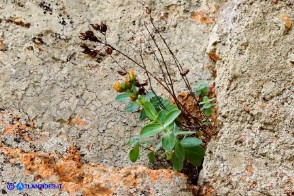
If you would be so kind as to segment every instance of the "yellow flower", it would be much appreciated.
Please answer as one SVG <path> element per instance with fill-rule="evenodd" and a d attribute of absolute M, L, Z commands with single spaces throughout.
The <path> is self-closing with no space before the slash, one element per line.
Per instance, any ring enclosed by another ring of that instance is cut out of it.
<path fill-rule="evenodd" d="M 127 76 L 125 80 L 125 84 L 128 90 L 129 89 L 130 89 L 132 85 L 131 84 L 128 77 Z"/>
<path fill-rule="evenodd" d="M 135 77 L 134 70 L 135 69 L 131 68 L 129 73 L 130 81 L 135 81 Z"/>
<path fill-rule="evenodd" d="M 122 92 L 122 88 L 120 82 L 116 82 L 114 86 L 112 88 L 118 92 Z"/>

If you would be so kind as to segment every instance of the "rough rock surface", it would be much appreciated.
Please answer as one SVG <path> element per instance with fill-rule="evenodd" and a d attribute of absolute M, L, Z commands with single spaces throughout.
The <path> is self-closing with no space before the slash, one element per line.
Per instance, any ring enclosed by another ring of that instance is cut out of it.
<path fill-rule="evenodd" d="M 294 130 L 294 65 L 291 59 L 294 52 L 294 33 L 292 25 L 294 14 L 294 1 L 248 1 L 236 0 L 229 1 L 223 5 L 219 13 L 218 20 L 211 35 L 209 48 L 214 47 L 218 57 L 222 59 L 216 63 L 217 76 L 215 81 L 218 96 L 219 112 L 219 121 L 223 124 L 217 137 L 209 143 L 200 181 L 203 185 L 207 185 L 206 192 L 210 192 L 214 195 L 294 195 L 293 182 L 294 172 L 293 168 L 294 158 L 294 142 L 293 138 Z"/>
<path fill-rule="evenodd" d="M 110 88 L 118 78 L 116 72 L 118 68 L 110 57 L 99 63 L 89 58 L 80 52 L 78 34 L 90 28 L 90 23 L 105 22 L 109 25 L 108 40 L 131 55 L 136 55 L 133 49 L 137 50 L 146 39 L 142 34 L 146 33 L 143 23 L 147 20 L 142 4 L 136 1 L 126 0 L 95 1 L 91 0 L 59 1 L 23 0 L 11 1 L 0 1 L 0 138 L 0 188 L 3 194 L 15 195 L 16 191 L 8 191 L 6 187 L 7 182 L 44 183 L 63 183 L 63 190 L 24 190 L 22 194 L 35 195 L 85 195 L 118 193 L 122 195 L 133 194 L 150 195 L 191 195 L 184 176 L 168 170 L 151 170 L 142 166 L 133 166 L 128 159 L 129 148 L 126 144 L 127 138 L 138 133 L 141 125 L 135 120 L 134 115 L 123 112 L 123 106 L 114 102 L 115 92 Z M 216 90 L 218 98 L 220 130 L 217 136 L 209 143 L 203 169 L 199 181 L 205 195 L 293 195 L 293 123 L 294 34 L 293 30 L 294 4 L 292 0 L 275 0 L 263 1 L 241 0 L 224 1 L 220 0 L 188 1 L 169 0 L 167 1 L 145 1 L 145 5 L 153 9 L 155 22 L 184 66 L 190 69 L 189 78 L 192 83 L 199 79 L 210 80 L 210 72 L 216 76 Z M 114 56 L 120 63 L 129 67 L 134 67 L 131 63 L 120 57 Z M 182 90 L 178 75 L 174 75 L 177 89 Z M 145 60 L 154 69 L 152 59 Z M 146 159 L 142 158 L 139 163 L 147 165 Z M 105 177 L 112 176 L 111 183 Z"/>
<path fill-rule="evenodd" d="M 140 33 L 146 33 L 143 23 L 147 18 L 142 4 L 136 1 L 126 0 L 97 1 L 89 0 L 62 1 L 56 0 L 47 1 L 35 0 L 29 1 L 25 0 L 9 1 L 0 1 L 0 107 L 6 115 L 8 112 L 15 121 L 1 125 L 1 148 L 2 152 L 0 160 L 1 166 L 1 174 L 0 179 L 2 192 L 12 195 L 16 192 L 6 190 L 6 183 L 22 181 L 27 183 L 38 182 L 47 182 L 51 179 L 35 177 L 28 172 L 22 173 L 28 169 L 21 160 L 21 156 L 31 155 L 36 156 L 35 152 L 46 154 L 55 153 L 57 157 L 61 158 L 72 143 L 78 148 L 81 156 L 81 162 L 119 167 L 132 165 L 128 157 L 129 148 L 126 143 L 130 136 L 138 134 L 141 126 L 137 121 L 137 114 L 128 114 L 123 111 L 124 106 L 114 102 L 116 94 L 111 87 L 118 78 L 116 71 L 120 69 L 111 58 L 104 58 L 101 64 L 81 53 L 79 34 L 89 29 L 91 23 L 105 22 L 108 26 L 108 41 L 131 55 L 136 55 L 132 49 L 140 46 L 140 40 L 145 38 Z M 162 27 L 162 32 L 183 65 L 191 70 L 189 76 L 192 82 L 199 79 L 210 80 L 210 73 L 203 68 L 211 62 L 205 53 L 209 36 L 209 32 L 214 21 L 213 17 L 202 18 L 203 14 L 216 12 L 216 4 L 212 1 L 180 1 L 172 0 L 167 2 L 147 1 L 145 5 L 153 9 L 155 23 Z M 150 188 L 158 188 L 160 194 L 168 194 L 170 190 L 176 193 L 189 195 L 189 192 L 181 193 L 179 187 L 186 187 L 186 178 L 175 177 L 175 182 L 150 184 Z M 23 154 L 16 157 L 14 163 L 10 163 L 5 148 L 13 150 L 21 149 Z M 128 61 L 115 55 L 116 60 L 129 68 L 134 66 Z M 34 123 L 31 128 L 39 130 L 30 132 L 23 131 L 25 123 Z M 28 190 L 27 194 L 41 195 L 43 192 Z M 147 165 L 146 159 L 143 155 L 139 163 Z M 56 194 L 60 191 L 46 191 L 46 195 Z M 154 61 L 148 60 L 147 64 L 153 65 Z M 16 122 L 20 115 L 22 124 Z M 177 83 L 180 91 L 181 85 Z M 175 76 L 175 81 L 180 78 Z M 23 126 L 20 130 L 17 126 Z"/>

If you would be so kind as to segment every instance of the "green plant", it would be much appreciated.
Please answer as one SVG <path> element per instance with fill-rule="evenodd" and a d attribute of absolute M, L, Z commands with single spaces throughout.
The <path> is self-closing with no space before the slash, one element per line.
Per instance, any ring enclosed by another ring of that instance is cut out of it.
<path fill-rule="evenodd" d="M 185 159 L 195 166 L 199 166 L 204 156 L 204 149 L 200 146 L 202 142 L 200 138 L 188 137 L 196 133 L 192 131 L 180 131 L 178 124 L 181 125 L 180 119 L 178 118 L 181 113 L 177 106 L 173 105 L 170 101 L 159 96 L 155 96 L 154 92 L 147 92 L 137 80 L 132 68 L 129 75 L 129 76 L 124 83 L 117 82 L 113 87 L 116 91 L 121 93 L 114 99 L 119 102 L 130 101 L 125 108 L 127 112 L 134 112 L 140 109 L 140 119 L 143 120 L 148 119 L 150 122 L 142 128 L 140 135 L 132 138 L 128 143 L 132 148 L 129 154 L 129 157 L 132 162 L 136 162 L 140 155 L 140 148 L 142 148 L 150 150 L 148 157 L 151 163 L 155 163 L 155 154 L 158 153 L 166 159 L 171 161 L 175 170 L 182 170 Z"/>
<path fill-rule="evenodd" d="M 193 90 L 186 76 L 190 70 L 184 68 L 175 55 L 161 34 L 159 29 L 155 27 L 154 21 L 151 16 L 151 12 L 148 11 L 152 30 L 144 23 L 146 29 L 145 33 L 149 36 L 150 40 L 145 43 L 153 52 L 145 52 L 141 47 L 138 56 L 130 56 L 107 42 L 107 27 L 105 23 L 97 24 L 91 24 L 92 28 L 101 35 L 97 37 L 91 29 L 79 35 L 80 39 L 86 42 L 89 41 L 94 45 L 90 46 L 85 43 L 82 44 L 83 52 L 100 63 L 107 55 L 111 56 L 114 61 L 119 67 L 118 73 L 123 76 L 127 75 L 126 67 L 117 62 L 111 55 L 115 53 L 122 56 L 136 66 L 142 69 L 147 79 L 143 84 L 138 81 L 133 69 L 130 70 L 129 75 L 125 78 L 124 82 L 116 82 L 113 88 L 120 94 L 114 99 L 118 102 L 129 102 L 125 107 L 126 112 L 140 112 L 140 120 L 148 120 L 148 124 L 143 127 L 139 135 L 131 138 L 128 143 L 132 148 L 129 154 L 130 161 L 135 162 L 139 157 L 141 148 L 149 150 L 148 158 L 152 164 L 160 156 L 171 162 L 175 170 L 181 170 L 186 161 L 197 167 L 200 166 L 204 157 L 204 151 L 202 141 L 199 137 L 203 134 L 210 125 L 210 121 L 206 116 L 211 115 L 211 108 L 214 104 L 210 103 L 213 99 L 204 98 L 209 94 L 209 89 L 206 83 L 199 81 L 196 85 Z M 193 108 L 187 108 L 185 103 L 178 99 L 171 74 L 171 69 L 178 71 L 188 91 L 187 95 L 192 96 L 192 100 L 187 104 Z M 169 95 L 171 99 L 166 99 L 156 94 L 152 86 L 153 81 L 159 84 Z M 158 67 L 159 72 L 153 72 L 147 68 L 146 61 L 147 55 L 152 56 Z M 167 51 L 174 63 L 169 64 L 164 55 L 164 51 Z M 159 46 L 165 46 L 167 50 L 162 50 Z M 148 85 L 149 91 L 144 88 Z M 98 49 L 97 45 L 102 47 Z M 174 68 L 170 68 L 173 64 Z M 201 109 L 198 108 L 203 105 Z"/>
<path fill-rule="evenodd" d="M 216 104 L 211 103 L 215 98 L 210 99 L 206 96 L 209 94 L 210 90 L 209 86 L 204 81 L 200 80 L 201 81 L 198 81 L 194 87 L 195 91 L 195 96 L 201 97 L 203 101 L 198 104 L 203 106 L 201 106 L 201 112 L 203 109 L 206 116 L 210 116 L 212 113 L 212 107 L 216 105 Z M 202 123 L 209 125 L 210 123 L 209 121 L 205 121 Z"/>
<path fill-rule="evenodd" d="M 201 81 L 198 81 L 194 87 L 194 89 L 196 92 L 195 91 L 195 96 L 199 97 L 198 96 L 202 97 L 207 96 L 209 92 L 209 88 L 207 84 L 208 83 L 203 82 L 205 81 L 199 80 Z"/>
<path fill-rule="evenodd" d="M 214 100 L 216 99 L 214 98 L 210 99 L 206 96 L 204 96 L 203 99 L 203 101 L 198 104 L 202 105 L 201 110 L 204 110 L 204 112 L 206 116 L 210 116 L 212 113 L 212 108 L 210 108 L 214 106 L 217 104 L 210 103 Z"/>

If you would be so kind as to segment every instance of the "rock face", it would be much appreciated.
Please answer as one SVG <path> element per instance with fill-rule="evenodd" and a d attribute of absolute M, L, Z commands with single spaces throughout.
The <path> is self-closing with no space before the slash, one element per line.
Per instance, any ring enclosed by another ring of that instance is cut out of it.
<path fill-rule="evenodd" d="M 107 174 L 128 171 L 135 175 L 139 174 L 143 167 L 132 168 L 128 156 L 129 148 L 126 142 L 130 137 L 139 133 L 141 125 L 138 121 L 138 114 L 129 114 L 124 111 L 124 105 L 115 103 L 116 92 L 110 87 L 120 78 L 116 71 L 120 69 L 111 58 L 106 58 L 99 63 L 81 53 L 79 34 L 91 28 L 89 24 L 103 22 L 108 25 L 108 41 L 132 56 L 136 54 L 132 48 L 146 47 L 145 37 L 147 33 L 143 24 L 148 18 L 144 10 L 145 5 L 151 8 L 154 17 L 154 21 L 160 28 L 173 50 L 185 67 L 190 69 L 189 77 L 193 83 L 198 79 L 209 80 L 211 75 L 203 67 L 211 62 L 205 52 L 214 19 L 209 17 L 205 19 L 201 16 L 213 8 L 216 3 L 181 1 L 174 0 L 166 2 L 151 1 L 143 5 L 138 1 L 126 0 L 97 1 L 89 0 L 62 1 L 56 0 L 47 1 L 33 0 L 0 1 L 0 108 L 5 112 L 5 123 L 0 125 L 1 149 L 3 153 L 0 158 L 1 168 L 0 185 L 3 192 L 14 196 L 15 192 L 7 190 L 6 183 L 22 181 L 27 183 L 40 182 L 50 182 L 51 178 L 29 175 L 27 162 L 23 163 L 23 156 L 34 156 L 42 162 L 54 162 L 50 156 L 51 152 L 61 159 L 69 148 L 72 143 L 78 148 L 81 156 L 81 162 L 97 164 L 116 168 L 106 168 Z M 175 178 L 171 181 L 158 181 L 148 182 L 148 175 L 142 174 L 142 183 L 146 181 L 146 191 L 154 190 L 154 194 L 164 194 L 175 193 L 187 195 L 191 194 L 186 189 L 186 178 L 179 177 L 174 173 L 169 171 Z M 130 62 L 114 54 L 114 58 L 121 64 L 128 68 L 135 67 Z M 8 159 L 7 148 L 12 152 L 22 152 L 16 157 Z M 139 164 L 148 164 L 143 152 Z M 39 195 L 44 194 L 40 191 L 29 191 L 23 193 Z M 154 61 L 150 58 L 145 61 L 153 69 Z M 45 160 L 38 155 L 41 153 L 50 158 Z M 45 194 L 56 194 L 60 191 L 52 190 Z M 135 68 L 138 75 L 144 79 L 139 70 Z M 180 76 L 174 75 L 174 80 L 179 80 Z M 176 82 L 177 88 L 181 90 L 182 86 Z M 107 187 L 111 192 L 115 192 L 113 187 Z M 122 193 L 118 185 L 114 185 L 118 191 Z M 124 166 L 130 170 L 117 169 Z M 84 189 L 77 192 L 85 193 Z M 25 131 L 29 127 L 32 131 Z M 152 27 L 147 23 L 148 29 Z M 130 191 L 140 190 L 135 188 Z"/>
<path fill-rule="evenodd" d="M 60 192 L 64 195 L 90 195 L 128 195 L 132 194 L 139 195 L 169 195 L 173 194 L 180 195 L 192 195 L 192 187 L 187 184 L 187 176 L 168 169 L 163 169 L 153 170 L 142 165 L 122 167 L 103 166 L 93 163 L 86 163 L 81 160 L 81 154 L 75 145 L 69 143 L 69 139 L 64 134 L 55 139 L 58 143 L 52 147 L 50 135 L 47 131 L 36 129 L 32 121 L 26 122 L 18 115 L 4 112 L 0 113 L 1 132 L 2 140 L 0 144 L 1 178 L 1 190 L 14 196 L 18 190 L 7 190 L 6 183 L 14 183 L 15 185 L 19 182 L 26 184 L 41 184 L 45 183 L 49 184 L 60 185 L 61 189 L 57 188 L 53 189 L 45 189 L 47 195 L 54 195 Z M 24 189 L 21 193 L 26 194 L 42 195 L 42 191 L 40 192 L 36 189 Z M 51 145 L 51 150 L 47 148 Z"/>
<path fill-rule="evenodd" d="M 237 1 L 226 2 L 220 10 L 217 23 L 211 36 L 210 42 L 216 49 L 216 53 L 222 60 L 216 63 L 217 76 L 215 81 L 218 96 L 219 112 L 219 120 L 222 126 L 217 137 L 209 144 L 200 181 L 203 185 L 207 184 L 207 190 L 219 195 L 290 195 L 294 193 L 293 187 L 293 147 L 294 121 L 293 116 L 294 94 L 294 64 L 290 61 L 294 51 L 294 32 L 292 27 L 294 8 L 293 1 L 248 1 Z"/>
<path fill-rule="evenodd" d="M 115 192 L 119 195 L 192 195 L 183 175 L 167 170 L 152 170 L 142 166 L 133 166 L 128 159 L 129 148 L 125 143 L 130 136 L 138 134 L 141 124 L 137 122 L 137 114 L 128 114 L 122 111 L 124 106 L 114 102 L 115 92 L 110 88 L 118 78 L 116 71 L 120 69 L 111 58 L 105 58 L 99 63 L 81 53 L 79 34 L 89 29 L 91 23 L 105 22 L 108 26 L 108 41 L 132 56 L 138 48 L 148 49 L 145 24 L 148 18 L 144 12 L 145 5 L 151 8 L 155 22 L 184 67 L 190 69 L 188 76 L 192 84 L 199 79 L 211 80 L 210 71 L 215 78 L 220 128 L 218 135 L 209 144 L 199 182 L 205 195 L 293 195 L 293 158 L 294 110 L 293 105 L 294 79 L 294 34 L 293 30 L 294 8 L 293 1 L 289 0 L 254 1 L 246 0 L 218 1 L 214 0 L 194 1 L 149 1 L 143 5 L 137 1 L 125 0 L 113 0 L 109 1 L 89 0 L 62 1 L 18 0 L 18 1 L 0 1 L 0 153 L 0 188 L 3 194 L 15 195 L 16 192 L 8 191 L 6 187 L 7 182 L 46 183 L 63 183 L 63 191 L 55 190 L 47 190 L 45 195 L 111 195 Z M 134 66 L 128 61 L 116 55 L 115 59 L 121 64 L 130 68 Z M 174 74 L 175 84 L 179 92 L 183 90 L 179 74 Z M 24 194 L 43 195 L 44 191 L 28 190 Z M 156 71 L 152 58 L 147 58 L 146 62 L 152 70 Z M 142 158 L 139 164 L 147 164 L 147 160 Z"/>

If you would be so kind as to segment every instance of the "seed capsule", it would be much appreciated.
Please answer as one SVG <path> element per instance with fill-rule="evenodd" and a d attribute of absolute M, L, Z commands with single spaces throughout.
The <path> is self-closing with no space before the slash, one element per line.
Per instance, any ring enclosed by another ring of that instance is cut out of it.
<path fill-rule="evenodd" d="M 181 76 L 184 76 L 188 74 L 189 70 L 190 69 L 186 69 L 181 72 L 180 73 Z"/>
<path fill-rule="evenodd" d="M 100 31 L 101 28 L 99 24 L 91 24 L 91 25 L 93 28 L 94 29 L 98 31 Z"/>
<path fill-rule="evenodd" d="M 100 27 L 100 31 L 104 33 L 107 31 L 107 25 L 103 23 L 101 23 Z"/>
<path fill-rule="evenodd" d="M 95 35 L 94 34 L 93 31 L 86 31 L 85 33 L 87 37 L 91 37 Z"/>
<path fill-rule="evenodd" d="M 107 47 L 109 48 L 106 48 L 105 52 L 110 55 L 112 54 L 113 50 L 111 47 Z"/>
<path fill-rule="evenodd" d="M 120 70 L 116 72 L 118 72 L 118 74 L 120 74 L 122 76 L 124 76 L 128 73 L 125 71 Z"/>

